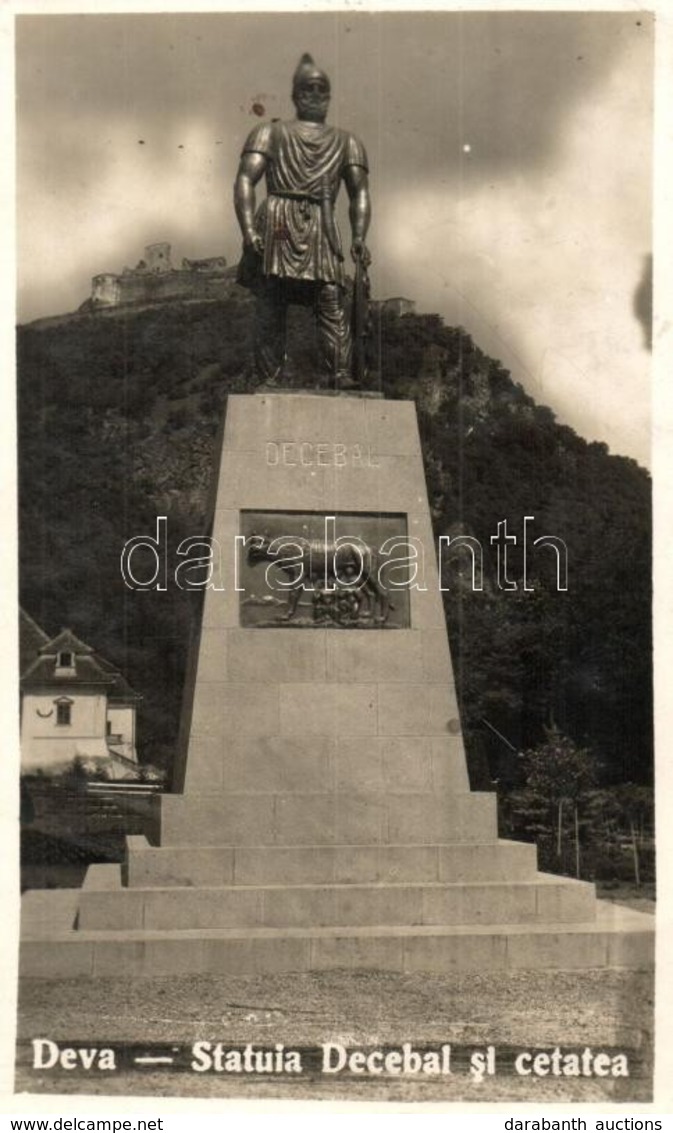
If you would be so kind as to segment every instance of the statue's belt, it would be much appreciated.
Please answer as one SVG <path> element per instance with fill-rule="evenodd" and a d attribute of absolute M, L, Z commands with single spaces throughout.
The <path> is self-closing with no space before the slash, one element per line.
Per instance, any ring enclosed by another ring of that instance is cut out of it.
<path fill-rule="evenodd" d="M 319 195 L 289 190 L 272 190 L 267 194 L 272 197 L 310 203 L 320 206 L 322 221 L 332 252 L 342 262 L 344 258 L 341 251 L 339 239 L 334 219 L 334 202 L 329 192 Z"/>
<path fill-rule="evenodd" d="M 325 198 L 321 195 L 308 193 L 299 191 L 285 190 L 271 190 L 268 196 L 291 199 L 301 201 L 306 201 L 318 204 L 322 204 Z M 331 197 L 328 195 L 326 199 L 331 203 Z"/>

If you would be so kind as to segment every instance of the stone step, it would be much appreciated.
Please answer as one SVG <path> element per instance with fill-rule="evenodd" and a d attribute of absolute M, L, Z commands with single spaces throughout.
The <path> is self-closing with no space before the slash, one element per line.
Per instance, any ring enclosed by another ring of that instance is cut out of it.
<path fill-rule="evenodd" d="M 20 974 L 32 978 L 85 978 L 154 976 L 203 974 L 244 975 L 278 972 L 302 972 L 334 969 L 440 973 L 519 970 L 650 969 L 654 961 L 654 917 L 603 901 L 596 902 L 596 920 L 580 924 L 438 926 L 337 928 L 162 931 L 132 930 L 98 932 L 75 931 L 72 927 L 72 901 L 67 901 L 68 891 L 60 891 L 44 910 L 40 901 L 50 895 L 34 890 L 23 896 Z M 63 896 L 62 916 L 55 907 Z"/>
<path fill-rule="evenodd" d="M 233 885 L 404 882 L 437 882 L 512 881 L 532 879 L 536 871 L 536 846 L 503 840 L 486 844 L 460 843 L 427 845 L 329 846 L 215 846 L 209 847 L 179 846 L 152 847 L 144 836 L 129 836 L 127 840 L 126 882 L 130 889 L 176 886 L 188 887 Z"/>
<path fill-rule="evenodd" d="M 337 844 L 374 845 L 420 844 L 453 842 L 476 843 L 494 842 L 497 838 L 496 795 L 474 792 L 441 797 L 431 792 L 349 791 L 329 793 L 198 793 L 182 795 L 167 794 L 161 797 L 160 841 L 163 846 L 219 846 L 226 844 L 245 846 L 271 845 L 308 846 Z"/>
<path fill-rule="evenodd" d="M 121 889 L 121 872 L 117 866 L 94 866 L 89 869 L 81 895 L 78 928 L 83 931 L 123 929 L 173 930 L 224 928 L 451 925 L 491 922 L 504 924 L 590 921 L 594 914 L 595 892 L 594 885 L 539 873 L 534 880 L 520 882 L 339 885 L 246 885 L 203 888 Z"/>

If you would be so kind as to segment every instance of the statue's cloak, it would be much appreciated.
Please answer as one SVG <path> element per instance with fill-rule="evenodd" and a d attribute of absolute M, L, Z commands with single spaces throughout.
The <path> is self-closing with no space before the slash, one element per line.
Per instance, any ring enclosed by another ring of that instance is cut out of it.
<path fill-rule="evenodd" d="M 353 164 L 368 169 L 367 156 L 363 145 L 354 135 L 331 126 L 297 120 L 290 122 L 274 122 L 258 126 L 247 138 L 243 152 L 259 152 L 267 158 L 266 181 L 268 194 L 255 215 L 255 229 L 264 242 L 263 275 L 300 280 L 332 282 L 343 286 L 345 282 L 341 241 L 334 219 L 334 205 L 346 167 Z"/>

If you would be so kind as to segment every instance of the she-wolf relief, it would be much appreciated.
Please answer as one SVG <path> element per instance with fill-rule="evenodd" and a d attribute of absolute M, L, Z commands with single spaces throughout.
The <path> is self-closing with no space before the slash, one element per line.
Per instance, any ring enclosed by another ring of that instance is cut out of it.
<path fill-rule="evenodd" d="M 258 627 L 390 629 L 410 627 L 408 541 L 405 515 L 341 513 L 241 512 L 242 544 L 239 563 L 240 615 L 241 626 Z"/>

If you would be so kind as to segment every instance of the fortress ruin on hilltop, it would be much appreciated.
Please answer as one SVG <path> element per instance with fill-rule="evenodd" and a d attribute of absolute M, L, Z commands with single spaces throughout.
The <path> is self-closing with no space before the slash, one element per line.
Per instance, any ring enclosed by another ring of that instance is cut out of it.
<path fill-rule="evenodd" d="M 185 298 L 206 299 L 223 297 L 235 281 L 236 267 L 228 267 L 224 256 L 192 260 L 184 257 L 179 268 L 174 267 L 171 260 L 171 245 L 165 241 L 145 246 L 143 257 L 134 268 L 125 267 L 121 274 L 103 273 L 93 276 L 91 296 L 85 305 L 90 309 L 110 308 L 128 304 L 152 302 Z"/>
<path fill-rule="evenodd" d="M 159 242 L 145 246 L 143 256 L 134 268 L 125 267 L 121 274 L 101 273 L 92 277 L 91 296 L 80 306 L 80 311 L 107 310 L 122 306 L 185 299 L 203 300 L 224 298 L 236 283 L 237 265 L 228 266 L 225 256 L 216 256 L 203 259 L 191 259 L 183 257 L 180 268 L 174 267 L 171 258 L 171 243 Z M 372 301 L 373 310 L 399 316 L 415 313 L 415 301 L 404 297 L 398 296 Z"/>

